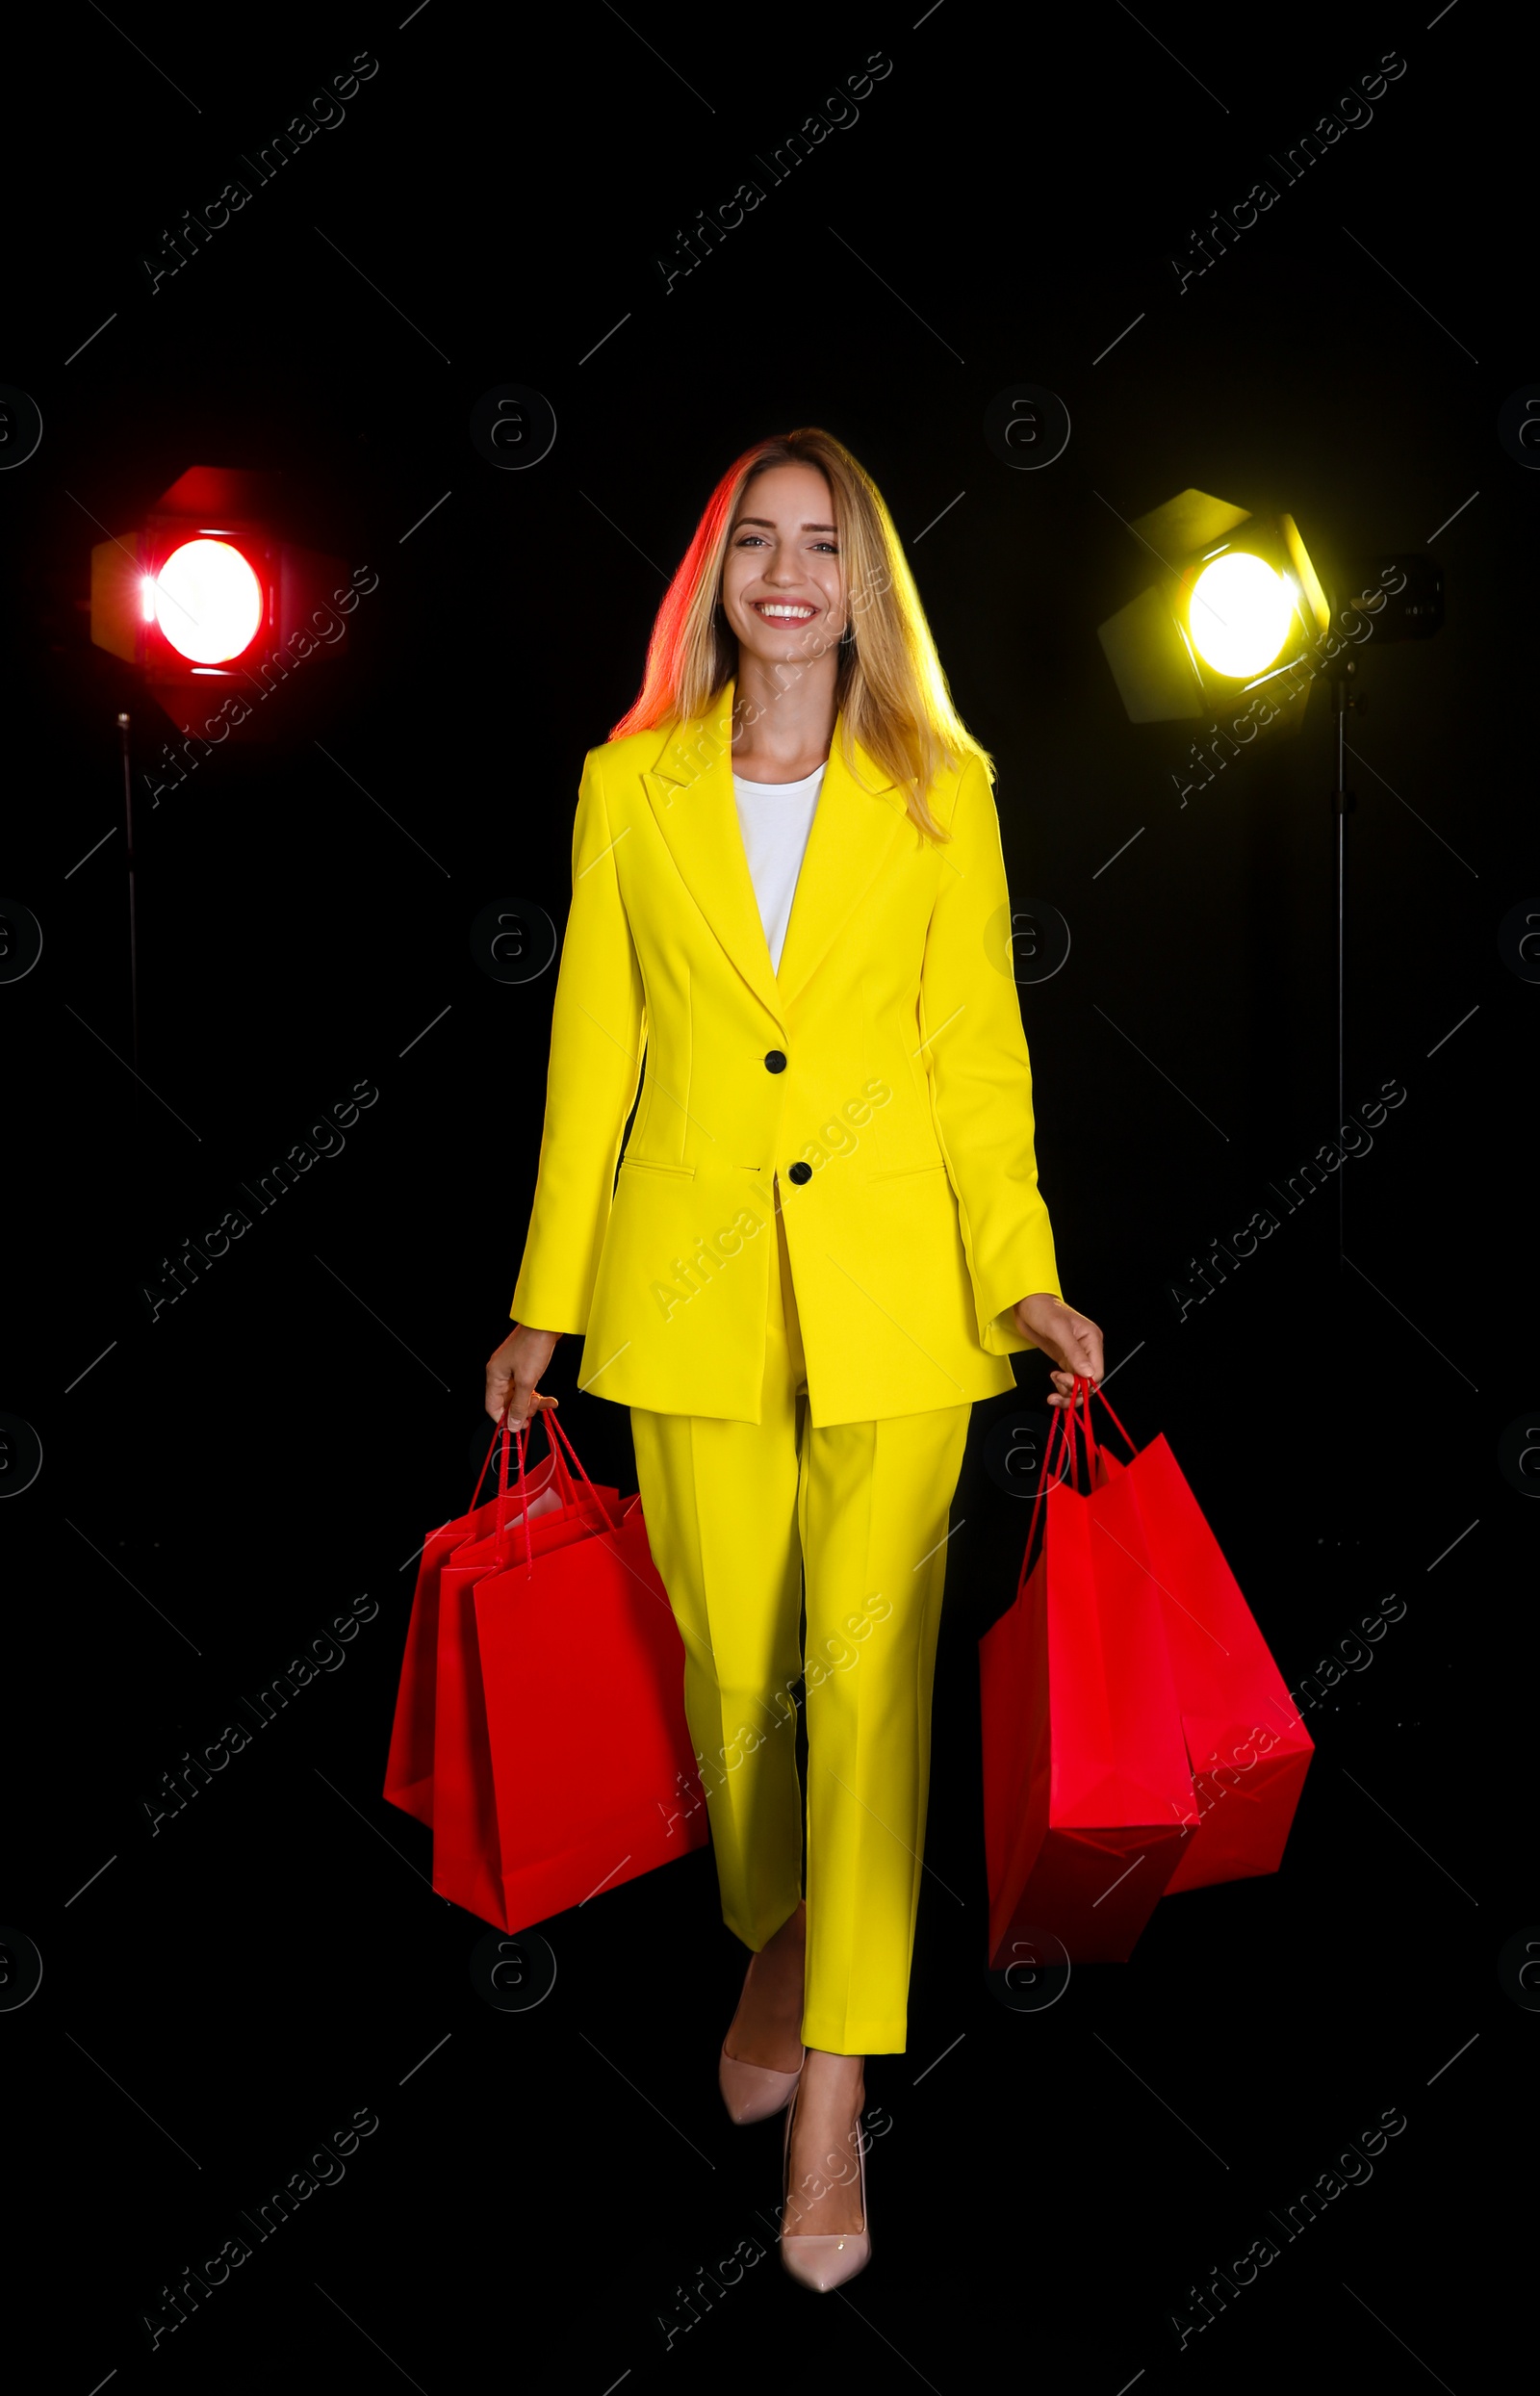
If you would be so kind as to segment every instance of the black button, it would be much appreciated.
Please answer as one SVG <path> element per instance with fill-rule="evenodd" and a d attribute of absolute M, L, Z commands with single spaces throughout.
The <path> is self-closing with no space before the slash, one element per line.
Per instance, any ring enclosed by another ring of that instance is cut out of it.
<path fill-rule="evenodd" d="M 812 1178 L 812 1168 L 804 1161 L 800 1161 L 789 1167 L 789 1179 L 796 1184 L 805 1184 Z"/>
<path fill-rule="evenodd" d="M 773 1049 L 765 1055 L 763 1062 L 768 1071 L 779 1074 L 786 1069 L 787 1061 L 785 1054 L 778 1049 Z"/>

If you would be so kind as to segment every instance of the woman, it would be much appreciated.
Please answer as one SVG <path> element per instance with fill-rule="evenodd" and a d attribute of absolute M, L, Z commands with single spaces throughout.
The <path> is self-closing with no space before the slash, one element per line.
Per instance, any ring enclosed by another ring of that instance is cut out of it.
<path fill-rule="evenodd" d="M 487 1363 L 487 1411 L 526 1424 L 558 1337 L 584 1334 L 578 1387 L 629 1405 L 648 1537 L 685 1643 L 685 1707 L 707 1800 L 724 1918 L 752 1954 L 718 2072 L 734 2121 L 758 2120 L 788 2105 L 782 2256 L 794 2277 L 830 2289 L 868 2257 L 860 2118 L 866 2053 L 902 2052 L 927 1800 L 931 1696 L 949 1518 L 972 1402 L 1012 1388 L 1011 1353 L 1039 1345 L 1054 1362 L 1052 1405 L 1104 1370 L 1100 1329 L 1063 1301 L 1036 1168 L 1029 1064 L 1010 959 L 1010 909 L 988 759 L 958 718 L 887 510 L 859 463 L 825 431 L 758 442 L 721 479 L 658 613 L 640 698 L 585 765 L 574 837 L 574 892 L 556 992 L 540 1172 L 508 1336 Z M 793 1692 L 806 1671 L 806 1878 Z"/>

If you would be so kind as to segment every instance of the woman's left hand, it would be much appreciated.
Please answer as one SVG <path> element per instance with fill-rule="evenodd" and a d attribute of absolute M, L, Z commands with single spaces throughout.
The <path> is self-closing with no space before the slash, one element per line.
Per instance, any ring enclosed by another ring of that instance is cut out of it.
<path fill-rule="evenodd" d="M 1103 1335 L 1099 1326 L 1059 1299 L 1047 1294 L 1036 1294 L 1019 1301 L 1011 1312 L 1019 1333 L 1045 1352 L 1055 1369 L 1050 1373 L 1057 1394 L 1050 1394 L 1047 1402 L 1050 1407 L 1070 1404 L 1076 1375 L 1098 1385 L 1104 1377 Z"/>

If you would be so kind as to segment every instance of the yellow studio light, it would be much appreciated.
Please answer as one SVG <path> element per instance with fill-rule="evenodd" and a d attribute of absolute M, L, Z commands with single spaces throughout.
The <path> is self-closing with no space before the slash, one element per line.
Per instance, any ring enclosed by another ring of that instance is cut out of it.
<path fill-rule="evenodd" d="M 1200 657 L 1218 673 L 1240 678 L 1262 672 L 1274 661 L 1283 646 L 1295 617 L 1294 600 L 1282 577 L 1259 556 L 1243 551 L 1229 551 L 1200 567 L 1187 601 L 1188 632 Z"/>
<path fill-rule="evenodd" d="M 1192 487 L 1129 525 L 1155 578 L 1097 631 L 1127 714 L 1135 722 L 1170 721 L 1219 713 L 1283 676 L 1288 703 L 1270 719 L 1292 732 L 1301 721 L 1310 676 L 1295 688 L 1296 672 L 1331 623 L 1326 592 L 1292 516 L 1252 512 Z"/>

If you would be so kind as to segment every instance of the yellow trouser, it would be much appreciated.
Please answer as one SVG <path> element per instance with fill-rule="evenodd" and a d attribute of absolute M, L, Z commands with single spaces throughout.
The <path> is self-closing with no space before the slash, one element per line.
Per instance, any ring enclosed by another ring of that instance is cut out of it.
<path fill-rule="evenodd" d="M 903 2052 L 928 1794 L 932 1685 L 943 1587 L 948 1513 L 962 1463 L 970 1405 L 818 1430 L 806 1421 L 806 1372 L 778 1195 L 779 1273 L 772 1269 L 760 1424 L 631 1410 L 638 1482 L 653 1556 L 670 1597 L 686 1650 L 685 1709 L 706 1795 L 725 1922 L 756 1952 L 792 1914 L 802 1894 L 803 1804 L 796 1763 L 794 1688 L 804 1669 L 799 1622 L 806 1582 L 807 1859 L 808 1939 L 803 2042 L 826 2051 Z"/>

